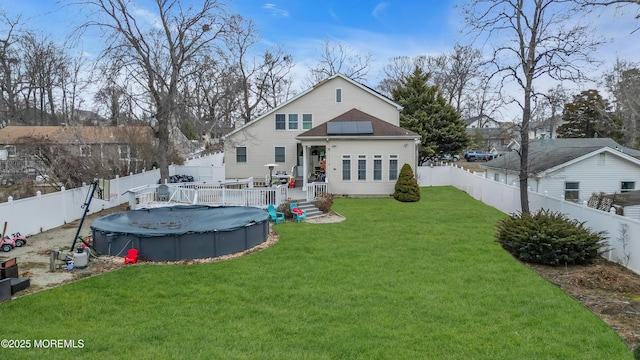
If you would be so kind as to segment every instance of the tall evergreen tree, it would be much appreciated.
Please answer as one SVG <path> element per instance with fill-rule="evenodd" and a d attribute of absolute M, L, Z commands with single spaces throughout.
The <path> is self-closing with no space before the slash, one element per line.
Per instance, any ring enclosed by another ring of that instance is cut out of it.
<path fill-rule="evenodd" d="M 557 129 L 558 137 L 565 138 L 580 138 L 611 137 L 617 140 L 620 140 L 620 130 L 619 121 L 616 121 L 611 112 L 609 102 L 601 96 L 597 90 L 590 89 L 574 96 L 573 102 L 565 104 L 563 112 L 563 120 L 566 122 Z"/>
<path fill-rule="evenodd" d="M 402 80 L 399 87 L 392 90 L 393 99 L 404 107 L 400 115 L 400 126 L 404 128 L 415 132 L 421 135 L 421 146 L 419 154 L 419 161 L 421 165 L 438 156 L 450 153 L 458 153 L 468 144 L 469 140 L 461 117 L 454 107 L 447 103 L 436 85 L 427 85 L 430 75 L 416 66 L 413 73 Z"/>

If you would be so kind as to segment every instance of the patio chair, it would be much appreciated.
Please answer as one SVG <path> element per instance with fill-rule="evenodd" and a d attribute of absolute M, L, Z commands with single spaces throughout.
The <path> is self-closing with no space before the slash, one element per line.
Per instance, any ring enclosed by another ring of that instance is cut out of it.
<path fill-rule="evenodd" d="M 290 209 L 294 220 L 295 218 L 300 224 L 301 219 L 305 219 L 307 217 L 306 212 L 298 208 L 298 207 L 297 203 L 292 203 L 290 205 Z"/>
<path fill-rule="evenodd" d="M 157 200 L 160 201 L 168 201 L 169 199 L 169 188 L 166 184 L 162 184 L 158 186 L 157 191 Z"/>
<path fill-rule="evenodd" d="M 285 213 L 276 211 L 275 207 L 273 205 L 269 205 L 267 209 L 270 216 L 270 220 L 275 222 L 277 224 L 281 221 L 285 220 L 284 214 Z"/>
<path fill-rule="evenodd" d="M 138 259 L 138 250 L 136 249 L 130 249 L 129 248 L 128 253 L 124 258 L 124 263 L 125 265 L 129 263 L 134 264 L 136 264 Z"/>

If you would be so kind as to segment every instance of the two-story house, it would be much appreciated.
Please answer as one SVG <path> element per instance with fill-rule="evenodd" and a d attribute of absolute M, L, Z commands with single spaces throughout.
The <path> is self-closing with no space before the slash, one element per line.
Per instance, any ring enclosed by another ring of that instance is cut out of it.
<path fill-rule="evenodd" d="M 276 165 L 276 171 L 294 175 L 305 190 L 309 182 L 326 181 L 329 193 L 351 195 L 392 195 L 400 168 L 406 163 L 416 170 L 420 135 L 399 126 L 401 106 L 383 95 L 338 73 L 225 136 L 225 166 L 227 178 L 263 178 L 268 171 L 266 165 Z"/>

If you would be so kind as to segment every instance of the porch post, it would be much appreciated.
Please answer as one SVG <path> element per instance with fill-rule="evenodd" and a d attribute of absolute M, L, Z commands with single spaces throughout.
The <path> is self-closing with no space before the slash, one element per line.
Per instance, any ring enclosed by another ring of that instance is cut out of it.
<path fill-rule="evenodd" d="M 305 191 L 307 190 L 307 186 L 308 176 L 307 177 L 308 171 L 308 161 L 307 157 L 308 157 L 307 145 L 302 145 L 303 151 L 303 172 L 302 170 L 303 183 L 302 190 Z"/>

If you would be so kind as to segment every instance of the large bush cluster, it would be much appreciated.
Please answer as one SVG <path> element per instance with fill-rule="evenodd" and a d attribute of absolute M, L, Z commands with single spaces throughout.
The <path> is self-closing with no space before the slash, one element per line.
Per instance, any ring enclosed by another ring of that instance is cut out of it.
<path fill-rule="evenodd" d="M 498 241 L 504 249 L 520 260 L 532 263 L 537 263 L 555 266 L 559 265 L 586 264 L 590 263 L 603 252 L 603 243 L 606 238 L 605 232 L 592 232 L 581 223 L 576 220 L 569 219 L 565 214 L 542 210 L 536 213 L 515 214 L 505 219 L 498 221 L 497 226 L 498 231 L 496 235 Z"/>

